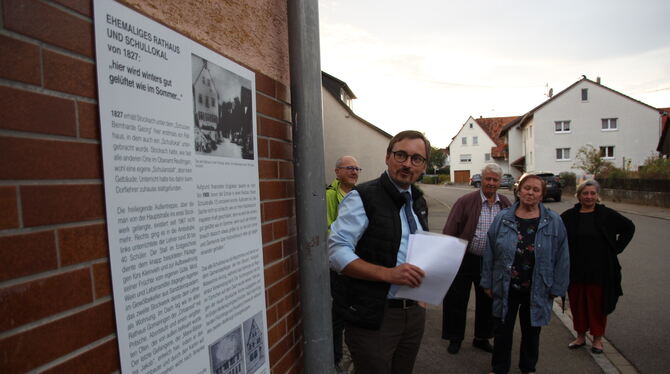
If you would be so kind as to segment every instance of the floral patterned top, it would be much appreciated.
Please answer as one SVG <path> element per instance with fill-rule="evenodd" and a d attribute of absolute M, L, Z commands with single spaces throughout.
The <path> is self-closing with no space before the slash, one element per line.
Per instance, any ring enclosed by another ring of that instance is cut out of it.
<path fill-rule="evenodd" d="M 511 270 L 512 271 L 510 289 L 523 292 L 530 292 L 535 261 L 535 238 L 539 222 L 539 217 L 530 219 L 524 219 L 516 216 L 517 232 L 517 246 L 514 261 Z"/>

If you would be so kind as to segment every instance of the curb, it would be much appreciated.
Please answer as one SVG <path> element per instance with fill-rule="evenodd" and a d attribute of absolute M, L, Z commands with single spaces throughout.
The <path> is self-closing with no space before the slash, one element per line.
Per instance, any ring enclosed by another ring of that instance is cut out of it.
<path fill-rule="evenodd" d="M 589 350 L 588 351 L 594 360 L 601 368 L 605 374 L 639 374 L 639 371 L 612 345 L 603 335 L 602 342 L 603 340 L 604 352 L 601 354 L 595 354 Z M 573 329 L 572 316 L 569 308 L 563 311 L 558 299 L 554 301 L 553 307 L 553 311 L 556 316 L 576 339 L 577 336 L 577 332 Z M 593 340 L 587 334 L 586 338 L 590 343 Z"/>

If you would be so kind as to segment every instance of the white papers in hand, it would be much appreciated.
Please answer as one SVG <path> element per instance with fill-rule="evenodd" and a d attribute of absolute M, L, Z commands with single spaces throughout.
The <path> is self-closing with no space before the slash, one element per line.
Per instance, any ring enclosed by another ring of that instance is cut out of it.
<path fill-rule="evenodd" d="M 406 262 L 420 267 L 426 274 L 420 286 L 416 288 L 405 286 L 399 287 L 395 295 L 397 297 L 426 302 L 433 305 L 439 305 L 442 301 L 454 279 L 462 261 L 468 242 L 457 237 L 427 232 L 411 234 L 408 243 L 408 249 Z"/>

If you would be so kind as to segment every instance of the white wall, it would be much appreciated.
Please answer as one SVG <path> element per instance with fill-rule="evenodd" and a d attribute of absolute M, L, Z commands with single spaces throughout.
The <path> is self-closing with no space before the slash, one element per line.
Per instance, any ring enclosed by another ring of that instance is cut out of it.
<path fill-rule="evenodd" d="M 534 113 L 534 121 L 532 142 L 534 150 L 535 164 L 530 164 L 526 158 L 528 170 L 545 170 L 557 173 L 568 171 L 581 175 L 582 170 L 572 168 L 576 161 L 575 157 L 579 148 L 590 143 L 597 149 L 601 146 L 614 146 L 614 159 L 610 160 L 618 167 L 622 166 L 623 157 L 632 160 L 631 168 L 636 169 L 648 157 L 654 153 L 660 134 L 660 117 L 657 111 L 593 83 L 586 81 L 582 81 Z M 617 118 L 617 131 L 601 131 L 601 118 Z M 570 133 L 555 133 L 555 122 L 559 120 L 570 120 Z M 556 148 L 570 148 L 570 161 L 556 161 Z M 584 102 L 581 99 L 581 88 L 588 88 L 588 100 Z M 523 132 L 528 133 L 528 125 Z"/>
<path fill-rule="evenodd" d="M 495 144 L 481 127 L 476 122 L 473 117 L 470 117 L 461 128 L 449 147 L 450 153 L 450 171 L 451 181 L 455 180 L 455 171 L 466 170 L 470 170 L 470 176 L 481 172 L 481 170 L 486 163 L 491 163 L 495 162 L 499 164 L 506 173 L 507 170 L 506 162 L 497 162 L 491 157 L 487 162 L 485 159 L 485 154 L 491 154 L 491 149 Z M 461 154 L 471 154 L 471 162 L 465 163 L 461 162 Z M 478 145 L 473 145 L 473 139 L 476 135 L 478 139 Z M 467 144 L 463 146 L 462 141 L 463 136 L 467 138 Z M 472 123 L 472 128 L 469 127 Z"/>
<path fill-rule="evenodd" d="M 328 92 L 322 88 L 324 124 L 325 174 L 325 183 L 329 184 L 335 177 L 334 171 L 336 159 L 344 155 L 350 155 L 356 158 L 363 171 L 359 176 L 359 183 L 379 177 L 386 168 L 385 159 L 386 151 L 390 138 L 377 131 L 361 121 L 351 116 L 347 110 Z"/>

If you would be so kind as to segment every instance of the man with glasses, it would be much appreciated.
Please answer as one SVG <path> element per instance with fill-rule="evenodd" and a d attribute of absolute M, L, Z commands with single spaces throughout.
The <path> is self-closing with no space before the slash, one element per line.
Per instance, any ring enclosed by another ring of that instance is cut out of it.
<path fill-rule="evenodd" d="M 427 205 L 422 192 L 413 185 L 425 171 L 431 145 L 422 133 L 415 131 L 403 131 L 392 138 L 387 149 L 386 160 L 387 170 L 378 178 L 355 187 L 343 200 L 339 207 L 338 217 L 332 225 L 328 244 L 331 269 L 343 274 L 344 292 L 335 296 L 334 304 L 345 316 L 346 322 L 345 341 L 351 353 L 356 372 L 361 373 L 399 374 L 412 372 L 424 330 L 425 308 L 413 300 L 401 299 L 394 296 L 399 286 L 419 287 L 425 274 L 419 267 L 406 263 L 409 235 L 422 230 L 428 230 Z"/>
<path fill-rule="evenodd" d="M 338 206 L 344 198 L 346 194 L 350 192 L 357 182 L 359 174 L 362 170 L 359 166 L 357 160 L 351 156 L 343 156 L 337 159 L 335 166 L 335 171 L 336 177 L 326 190 L 327 218 L 328 230 L 337 217 L 338 213 Z M 340 362 L 343 355 L 343 335 L 345 324 L 344 318 L 337 308 L 332 307 L 332 323 L 333 335 L 334 357 L 336 372 L 343 372 Z M 342 288 L 338 274 L 331 269 L 330 276 L 331 295 L 334 297 Z"/>

